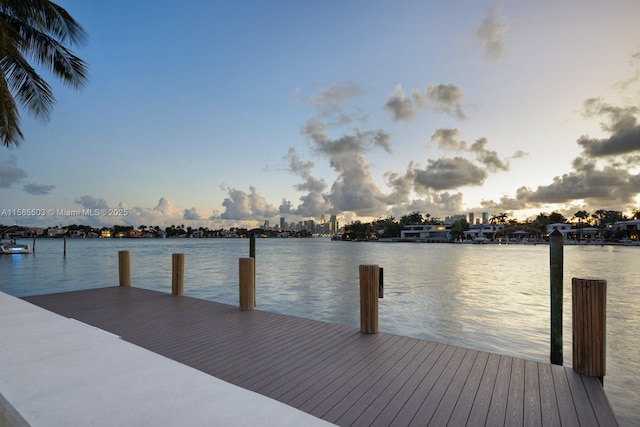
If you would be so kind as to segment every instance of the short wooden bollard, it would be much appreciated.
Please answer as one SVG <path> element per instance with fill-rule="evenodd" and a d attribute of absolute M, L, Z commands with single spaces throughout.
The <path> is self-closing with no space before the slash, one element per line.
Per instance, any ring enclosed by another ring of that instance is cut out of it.
<path fill-rule="evenodd" d="M 378 319 L 379 265 L 359 265 L 359 272 L 360 296 L 360 318 L 361 332 L 371 334 L 378 333 Z"/>
<path fill-rule="evenodd" d="M 181 253 L 173 253 L 172 256 L 172 295 L 182 296 L 184 292 L 184 265 L 185 255 Z"/>
<path fill-rule="evenodd" d="M 255 286 L 254 259 L 249 257 L 250 258 L 239 258 L 239 302 L 240 310 L 253 310 L 255 306 Z"/>
<path fill-rule="evenodd" d="M 584 375 L 598 377 L 602 383 L 606 368 L 606 292 L 607 284 L 606 280 L 572 278 L 573 346 L 573 370 Z"/>
<path fill-rule="evenodd" d="M 131 286 L 130 256 L 129 251 L 119 251 L 118 254 L 119 276 L 119 286 L 123 287 L 127 287 Z"/>

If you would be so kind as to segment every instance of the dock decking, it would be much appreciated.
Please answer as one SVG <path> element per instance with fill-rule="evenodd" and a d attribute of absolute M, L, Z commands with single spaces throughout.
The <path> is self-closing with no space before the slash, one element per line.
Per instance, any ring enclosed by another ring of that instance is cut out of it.
<path fill-rule="evenodd" d="M 125 340 L 239 386 L 259 393 L 341 426 L 431 425 L 436 426 L 615 426 L 617 422 L 598 378 L 582 376 L 567 368 L 383 333 L 369 335 L 351 327 L 260 311 L 240 311 L 235 306 L 136 288 L 114 287 L 26 297 L 22 298 L 41 307 L 121 336 Z"/>

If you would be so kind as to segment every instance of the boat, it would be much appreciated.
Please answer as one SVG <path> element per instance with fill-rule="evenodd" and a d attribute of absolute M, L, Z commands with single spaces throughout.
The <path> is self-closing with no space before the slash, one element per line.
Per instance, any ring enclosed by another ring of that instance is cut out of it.
<path fill-rule="evenodd" d="M 31 251 L 28 245 L 19 244 L 14 240 L 7 242 L 0 242 L 0 254 L 30 254 Z"/>

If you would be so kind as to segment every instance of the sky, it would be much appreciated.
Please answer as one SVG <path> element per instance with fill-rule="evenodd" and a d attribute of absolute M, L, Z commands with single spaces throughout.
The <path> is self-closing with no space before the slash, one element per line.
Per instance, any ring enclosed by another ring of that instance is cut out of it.
<path fill-rule="evenodd" d="M 627 213 L 640 209 L 640 4 L 635 0 L 499 1 L 235 1 L 185 0 L 181 2 L 58 0 L 87 31 L 88 41 L 71 49 L 89 64 L 89 84 L 76 92 L 42 70 L 57 99 L 48 122 L 21 113 L 22 144 L 13 149 L 0 148 L 0 224 L 47 226 L 67 224 L 232 227 L 295 222 L 335 214 L 340 222 L 402 216 L 415 211 L 441 218 L 473 212 L 506 213 L 519 221 L 556 210 L 569 218 L 577 211 L 618 210 Z"/>

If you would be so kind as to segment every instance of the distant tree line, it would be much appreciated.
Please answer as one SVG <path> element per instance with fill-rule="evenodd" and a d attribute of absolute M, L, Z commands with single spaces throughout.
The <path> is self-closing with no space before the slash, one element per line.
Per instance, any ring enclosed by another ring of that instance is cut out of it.
<path fill-rule="evenodd" d="M 103 237 L 107 235 L 112 238 L 123 237 L 152 237 L 185 238 L 198 237 L 211 238 L 236 237 L 249 237 L 252 233 L 259 237 L 312 237 L 311 233 L 306 230 L 292 231 L 268 230 L 257 228 L 251 229 L 236 227 L 228 229 L 211 229 L 207 227 L 195 227 L 180 225 L 171 225 L 166 227 L 141 225 L 137 227 L 131 226 L 115 225 L 111 227 L 95 227 L 88 225 L 72 224 L 62 227 L 52 227 L 42 229 L 42 235 L 37 237 L 49 237 L 50 229 L 63 229 L 64 233 L 56 233 L 55 237 L 73 236 L 94 237 Z M 33 227 L 7 226 L 0 224 L 0 237 L 4 236 L 5 232 L 16 233 L 26 232 L 33 229 Z"/>
<path fill-rule="evenodd" d="M 505 213 L 500 213 L 489 218 L 489 224 L 502 224 L 501 231 L 496 237 L 507 237 L 516 231 L 524 231 L 534 235 L 546 236 L 548 224 L 573 222 L 578 229 L 589 226 L 599 228 L 602 235 L 606 238 L 622 237 L 606 229 L 606 224 L 632 219 L 640 219 L 640 209 L 634 211 L 629 219 L 619 211 L 601 209 L 591 213 L 581 210 L 577 212 L 569 219 L 559 212 L 543 213 L 538 214 L 533 220 L 520 221 L 510 217 Z M 398 221 L 392 216 L 384 218 L 379 218 L 369 222 L 356 221 L 344 226 L 344 232 L 341 237 L 344 240 L 376 240 L 374 239 L 400 237 L 402 229 L 408 225 L 415 224 L 426 224 L 441 225 L 445 223 L 440 218 L 415 211 L 401 217 Z M 453 240 L 460 238 L 463 234 L 473 226 L 465 219 L 458 219 L 451 224 L 450 232 Z"/>

